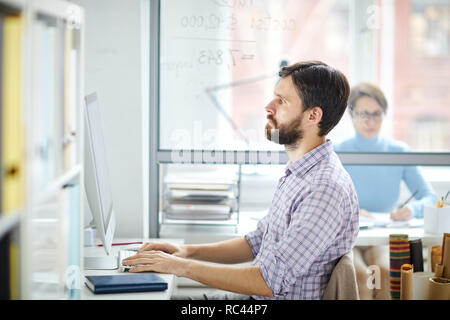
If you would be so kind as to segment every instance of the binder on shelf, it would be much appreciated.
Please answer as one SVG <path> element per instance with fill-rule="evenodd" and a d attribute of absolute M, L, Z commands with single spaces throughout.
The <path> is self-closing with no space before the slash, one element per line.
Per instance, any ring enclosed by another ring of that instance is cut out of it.
<path fill-rule="evenodd" d="M 71 212 L 70 203 L 70 192 L 74 185 L 63 185 L 59 192 L 58 217 L 58 223 L 57 227 L 58 235 L 57 249 L 58 255 L 58 276 L 59 292 L 64 292 L 65 284 L 65 273 L 69 266 L 70 244 L 70 216 Z"/>
<path fill-rule="evenodd" d="M 65 43 L 64 64 L 65 74 L 64 85 L 65 83 L 64 92 L 64 140 L 63 144 L 64 152 L 64 166 L 65 170 L 72 168 L 76 164 L 77 160 L 76 140 L 77 116 L 77 57 L 78 59 L 77 51 L 73 47 L 73 33 L 71 28 L 66 28 L 65 33 Z"/>
<path fill-rule="evenodd" d="M 77 153 L 83 151 L 82 140 L 73 138 L 77 133 L 77 119 L 81 119 L 79 104 L 82 55 L 83 34 L 82 29 L 83 13 L 78 6 L 66 1 L 5 1 L 0 0 L 0 53 L 0 258 L 0 298 L 13 299 L 23 298 L 78 299 L 80 290 L 74 290 L 79 284 L 71 286 L 67 282 L 67 273 L 71 266 L 79 267 L 81 262 L 80 243 L 82 209 L 80 196 L 79 177 L 83 166 Z M 73 12 L 73 18 L 81 23 L 74 26 L 67 16 L 70 8 Z M 26 226 L 25 237 L 19 237 L 17 230 L 22 230 L 22 221 Z"/>
<path fill-rule="evenodd" d="M 54 80 L 55 72 L 53 66 L 55 58 L 54 28 L 46 25 L 43 21 L 37 19 L 34 23 L 33 34 L 33 54 L 32 58 L 33 76 L 32 94 L 33 98 L 33 107 L 31 111 L 34 115 L 33 128 L 33 133 L 34 156 L 36 175 L 35 188 L 42 188 L 49 184 L 54 175 L 53 170 L 53 160 L 52 143 L 54 119 L 53 113 L 55 108 L 54 105 L 54 91 L 55 87 Z"/>
<path fill-rule="evenodd" d="M 22 119 L 22 107 L 21 100 L 22 92 L 21 88 L 22 20 L 21 16 L 5 16 L 3 20 L 2 45 L 2 68 L 1 117 L 1 197 L 1 211 L 5 214 L 13 214 L 25 206 L 25 131 Z M 20 255 L 17 240 L 18 239 L 10 238 L 9 249 L 9 268 L 9 293 L 10 299 L 18 299 L 20 296 L 20 280 L 19 269 L 20 263 L 19 259 Z"/>
<path fill-rule="evenodd" d="M 3 234 L 5 235 L 0 236 L 0 283 L 2 284 L 0 287 L 0 300 L 10 300 L 10 243 L 8 234 Z"/>
<path fill-rule="evenodd" d="M 29 223 L 29 230 L 30 236 L 33 240 L 30 245 L 29 270 L 31 277 L 31 281 L 33 289 L 31 293 L 31 298 L 37 298 L 45 294 L 52 296 L 50 293 L 57 292 L 58 288 L 59 272 L 60 263 L 58 259 L 59 236 L 60 238 L 59 227 L 59 207 L 60 205 L 59 192 L 56 192 L 44 202 L 33 206 Z M 53 297 L 60 297 L 55 294 Z"/>
<path fill-rule="evenodd" d="M 0 14 L 0 171 L 1 169 L 0 176 L 0 219 L 3 212 L 2 196 L 3 196 L 3 158 L 2 154 L 3 154 L 3 125 L 3 92 L 4 88 L 3 77 L 3 62 L 4 64 L 3 57 L 3 45 L 4 37 L 3 33 L 4 31 L 3 26 L 4 20 L 4 16 Z M 2 253 L 0 250 L 0 256 Z"/>
<path fill-rule="evenodd" d="M 41 188 L 46 186 L 55 178 L 59 177 L 78 163 L 76 134 L 78 113 L 78 84 L 78 54 L 73 45 L 73 30 L 59 21 L 48 21 L 45 17 L 36 19 L 34 26 L 33 57 L 34 78 L 33 85 L 33 95 L 34 99 L 33 110 L 36 120 L 34 124 L 35 147 L 36 159 L 36 168 L 39 178 L 37 186 Z"/>
<path fill-rule="evenodd" d="M 70 188 L 69 205 L 69 249 L 68 254 L 69 252 L 68 262 L 70 270 L 76 272 L 78 267 L 80 269 L 81 255 L 80 249 L 81 237 L 80 232 L 81 228 L 80 217 L 80 189 L 79 185 L 75 185 Z M 76 277 L 72 277 L 71 283 L 64 282 L 68 285 L 67 289 L 69 297 L 68 298 L 73 300 L 80 298 L 80 289 L 76 282 L 77 281 Z"/>
<path fill-rule="evenodd" d="M 70 272 L 76 272 L 80 265 L 80 222 L 79 185 L 65 184 L 45 203 L 40 204 L 34 209 L 31 229 L 33 240 L 32 250 L 33 254 L 32 260 L 33 264 L 32 270 L 33 278 L 32 277 L 36 295 L 45 294 L 49 294 L 55 297 L 60 298 L 79 299 L 80 291 L 76 283 L 68 283 L 69 279 L 68 276 Z M 77 277 L 73 277 L 71 281 L 77 281 Z"/>
<path fill-rule="evenodd" d="M 21 56 L 22 52 L 21 43 L 22 22 L 20 16 L 5 16 L 3 25 L 2 80 L 2 108 L 1 139 L 2 152 L 1 157 L 2 175 L 2 212 L 6 213 L 16 211 L 24 205 L 25 197 L 25 145 L 24 140 L 25 136 L 24 127 L 22 122 L 21 87 Z"/>
<path fill-rule="evenodd" d="M 54 159 L 55 149 L 53 137 L 54 137 L 54 131 L 55 123 L 54 125 L 55 100 L 55 75 L 56 73 L 54 64 L 56 50 L 55 45 L 55 28 L 40 22 L 36 24 L 42 24 L 41 35 L 42 54 L 41 69 L 39 73 L 41 77 L 40 86 L 41 84 L 41 98 L 40 102 L 42 110 L 41 117 L 42 124 L 41 129 L 42 139 L 43 175 L 42 186 L 47 185 L 55 176 L 55 166 Z"/>
<path fill-rule="evenodd" d="M 49 28 L 53 28 L 54 36 L 54 59 L 53 64 L 54 72 L 54 86 L 53 90 L 54 102 L 53 107 L 54 107 L 52 123 L 53 129 L 52 143 L 53 145 L 52 153 L 54 167 L 53 170 L 53 177 L 58 177 L 62 175 L 65 169 L 64 166 L 64 123 L 65 81 L 65 30 L 64 25 L 61 20 L 57 20 L 56 23 L 49 24 Z"/>

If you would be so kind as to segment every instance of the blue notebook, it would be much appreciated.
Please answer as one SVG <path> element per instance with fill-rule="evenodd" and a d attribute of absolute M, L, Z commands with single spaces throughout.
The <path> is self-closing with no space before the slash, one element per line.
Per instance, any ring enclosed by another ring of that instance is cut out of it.
<path fill-rule="evenodd" d="M 158 275 L 150 273 L 144 273 L 140 274 L 111 275 L 99 276 L 86 276 L 86 285 L 94 294 L 109 293 L 139 292 L 158 291 L 163 291 L 168 288 L 168 284 Z"/>

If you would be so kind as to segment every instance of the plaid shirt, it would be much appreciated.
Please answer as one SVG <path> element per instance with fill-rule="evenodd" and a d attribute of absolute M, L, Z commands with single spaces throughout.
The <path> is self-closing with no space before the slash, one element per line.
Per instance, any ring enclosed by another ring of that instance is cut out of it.
<path fill-rule="evenodd" d="M 359 211 L 357 195 L 350 177 L 343 167 L 329 140 L 311 151 L 295 162 L 288 165 L 284 176 L 280 179 L 268 214 L 260 220 L 255 231 L 248 233 L 246 237 L 255 258 L 252 264 L 259 266 L 263 277 L 274 294 L 274 299 L 321 299 L 335 265 L 340 257 L 352 249 L 359 230 L 358 215 Z M 269 299 L 262 296 L 253 296 L 257 299 Z"/>

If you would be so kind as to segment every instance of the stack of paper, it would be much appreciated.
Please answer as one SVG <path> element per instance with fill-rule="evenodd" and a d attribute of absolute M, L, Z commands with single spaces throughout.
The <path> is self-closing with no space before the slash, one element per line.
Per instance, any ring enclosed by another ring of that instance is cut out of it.
<path fill-rule="evenodd" d="M 424 219 L 418 219 L 414 218 L 406 221 L 395 221 L 390 218 L 390 213 L 373 213 L 373 218 L 366 217 L 364 216 L 360 216 L 360 224 L 377 227 L 395 228 L 404 227 L 408 227 L 412 228 L 417 227 L 423 227 L 424 223 Z"/>
<path fill-rule="evenodd" d="M 195 220 L 229 220 L 235 207 L 236 197 L 233 183 L 187 182 L 178 182 L 176 183 L 168 183 L 165 198 L 165 206 L 164 210 L 167 218 L 172 219 Z"/>

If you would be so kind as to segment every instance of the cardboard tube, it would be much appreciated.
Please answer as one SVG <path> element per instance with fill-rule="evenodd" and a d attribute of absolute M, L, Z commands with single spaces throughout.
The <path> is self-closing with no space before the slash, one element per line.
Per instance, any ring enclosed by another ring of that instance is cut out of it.
<path fill-rule="evenodd" d="M 436 277 L 431 277 L 433 278 L 429 278 L 429 282 L 427 299 L 430 300 L 450 300 L 450 280 L 448 279 Z"/>
<path fill-rule="evenodd" d="M 413 298 L 413 266 L 410 264 L 403 264 L 401 267 L 401 281 L 400 300 L 412 300 Z"/>
<path fill-rule="evenodd" d="M 432 272 L 414 272 L 413 275 L 413 299 L 416 300 L 426 300 L 428 292 L 429 278 L 434 276 Z"/>
<path fill-rule="evenodd" d="M 431 268 L 432 272 L 435 272 L 435 268 L 436 264 L 441 264 L 441 254 L 442 256 L 441 246 L 437 245 L 433 246 L 432 245 L 431 258 Z"/>
<path fill-rule="evenodd" d="M 444 266 L 441 264 L 436 264 L 435 267 L 435 272 L 434 276 L 437 277 L 442 277 L 443 275 Z"/>
<path fill-rule="evenodd" d="M 443 233 L 443 237 L 442 248 L 442 253 L 444 252 L 445 248 L 445 242 L 447 238 L 450 238 L 450 233 Z"/>
<path fill-rule="evenodd" d="M 443 277 L 449 279 L 450 279 L 450 233 L 449 235 L 448 233 L 444 235 L 444 241 L 443 246 L 442 257 L 443 273 Z"/>

